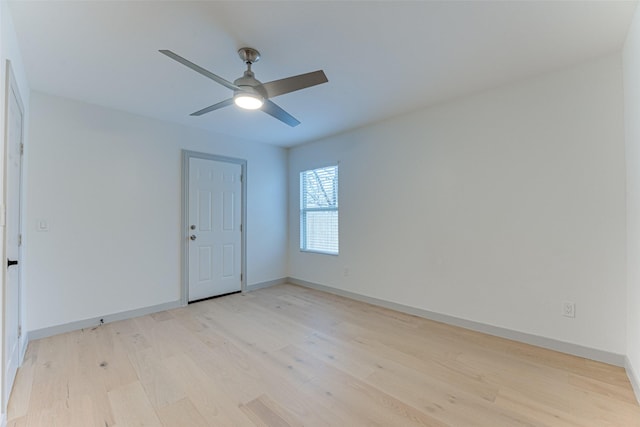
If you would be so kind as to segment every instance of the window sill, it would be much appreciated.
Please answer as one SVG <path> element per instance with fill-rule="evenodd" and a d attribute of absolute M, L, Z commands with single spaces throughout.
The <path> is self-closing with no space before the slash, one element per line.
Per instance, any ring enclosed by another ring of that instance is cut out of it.
<path fill-rule="evenodd" d="M 300 249 L 300 252 L 304 253 L 308 253 L 326 255 L 333 256 L 337 256 L 340 254 L 338 253 L 331 252 L 327 252 L 315 250 Z"/>

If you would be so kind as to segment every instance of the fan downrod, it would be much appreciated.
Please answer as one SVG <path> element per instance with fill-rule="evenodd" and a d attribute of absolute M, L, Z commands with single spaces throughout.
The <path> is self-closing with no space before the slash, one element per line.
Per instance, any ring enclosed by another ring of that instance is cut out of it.
<path fill-rule="evenodd" d="M 254 48 L 248 47 L 243 47 L 238 50 L 238 54 L 244 63 L 252 64 L 259 61 L 260 57 L 260 52 Z"/>

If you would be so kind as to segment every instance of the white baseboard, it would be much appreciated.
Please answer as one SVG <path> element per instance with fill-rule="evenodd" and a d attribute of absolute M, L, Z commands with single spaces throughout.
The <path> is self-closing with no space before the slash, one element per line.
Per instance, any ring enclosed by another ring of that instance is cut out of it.
<path fill-rule="evenodd" d="M 23 358 L 27 347 L 28 342 L 34 340 L 86 328 L 101 325 L 101 319 L 106 323 L 132 318 L 175 308 L 182 306 L 181 300 L 171 302 L 107 315 L 94 317 L 87 319 L 30 331 L 27 332 L 25 343 L 23 350 Z M 282 278 L 248 285 L 246 290 L 251 291 L 281 284 L 287 283 L 288 278 Z"/>
<path fill-rule="evenodd" d="M 625 367 L 625 356 L 623 355 L 548 338 L 485 324 L 430 311 L 383 300 L 339 289 L 294 278 L 288 278 L 289 283 L 334 294 L 405 313 L 414 315 L 439 322 L 461 327 L 483 333 L 565 353 L 621 367 Z"/>
<path fill-rule="evenodd" d="M 269 281 L 262 282 L 250 285 L 247 285 L 246 290 L 248 292 L 256 290 L 273 286 L 288 283 L 288 278 L 279 278 L 281 279 L 277 279 Z"/>
<path fill-rule="evenodd" d="M 640 376 L 638 376 L 638 373 L 634 368 L 629 358 L 625 356 L 625 362 L 624 366 L 628 376 L 637 400 L 640 404 Z"/>
<path fill-rule="evenodd" d="M 94 327 L 104 323 L 110 323 L 115 321 L 124 320 L 145 315 L 175 308 L 182 307 L 181 300 L 170 302 L 117 313 L 95 317 L 63 324 L 30 331 L 27 332 L 27 343 L 34 340 L 60 334 L 85 328 Z"/>

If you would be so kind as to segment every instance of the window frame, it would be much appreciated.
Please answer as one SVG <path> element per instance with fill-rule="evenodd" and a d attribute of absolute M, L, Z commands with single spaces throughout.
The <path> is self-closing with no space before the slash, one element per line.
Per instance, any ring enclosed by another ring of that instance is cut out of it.
<path fill-rule="evenodd" d="M 300 222 L 300 233 L 299 250 L 302 252 L 311 253 L 334 256 L 339 256 L 339 197 L 339 163 L 338 163 L 317 167 L 300 171 L 299 176 L 300 212 L 299 218 Z M 307 222 L 305 218 L 307 212 L 336 212 L 337 214 L 338 231 L 337 236 L 337 249 L 335 252 L 331 251 L 326 251 L 315 249 L 309 249 L 307 241 L 308 239 L 306 226 Z M 304 181 L 306 173 L 313 172 L 322 169 L 326 169 L 329 168 L 335 168 L 336 179 L 335 192 L 336 193 L 335 200 L 336 206 L 305 208 L 304 205 L 304 194 L 305 186 Z"/>

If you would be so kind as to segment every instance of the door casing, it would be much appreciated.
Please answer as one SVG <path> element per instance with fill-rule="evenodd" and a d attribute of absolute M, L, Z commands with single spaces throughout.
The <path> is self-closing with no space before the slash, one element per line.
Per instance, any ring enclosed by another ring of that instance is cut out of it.
<path fill-rule="evenodd" d="M 242 275 L 241 286 L 241 291 L 245 293 L 247 280 L 246 265 L 246 239 L 248 227 L 246 219 L 247 193 L 247 161 L 243 159 L 229 157 L 187 150 L 182 150 L 182 201 L 181 242 L 182 256 L 181 265 L 182 275 L 181 298 L 181 305 L 188 305 L 189 277 L 189 237 L 190 233 L 189 226 L 189 180 L 190 158 L 196 158 L 236 164 L 241 166 L 242 181 L 241 184 L 241 220 L 242 224 L 241 243 L 241 271 Z"/>

